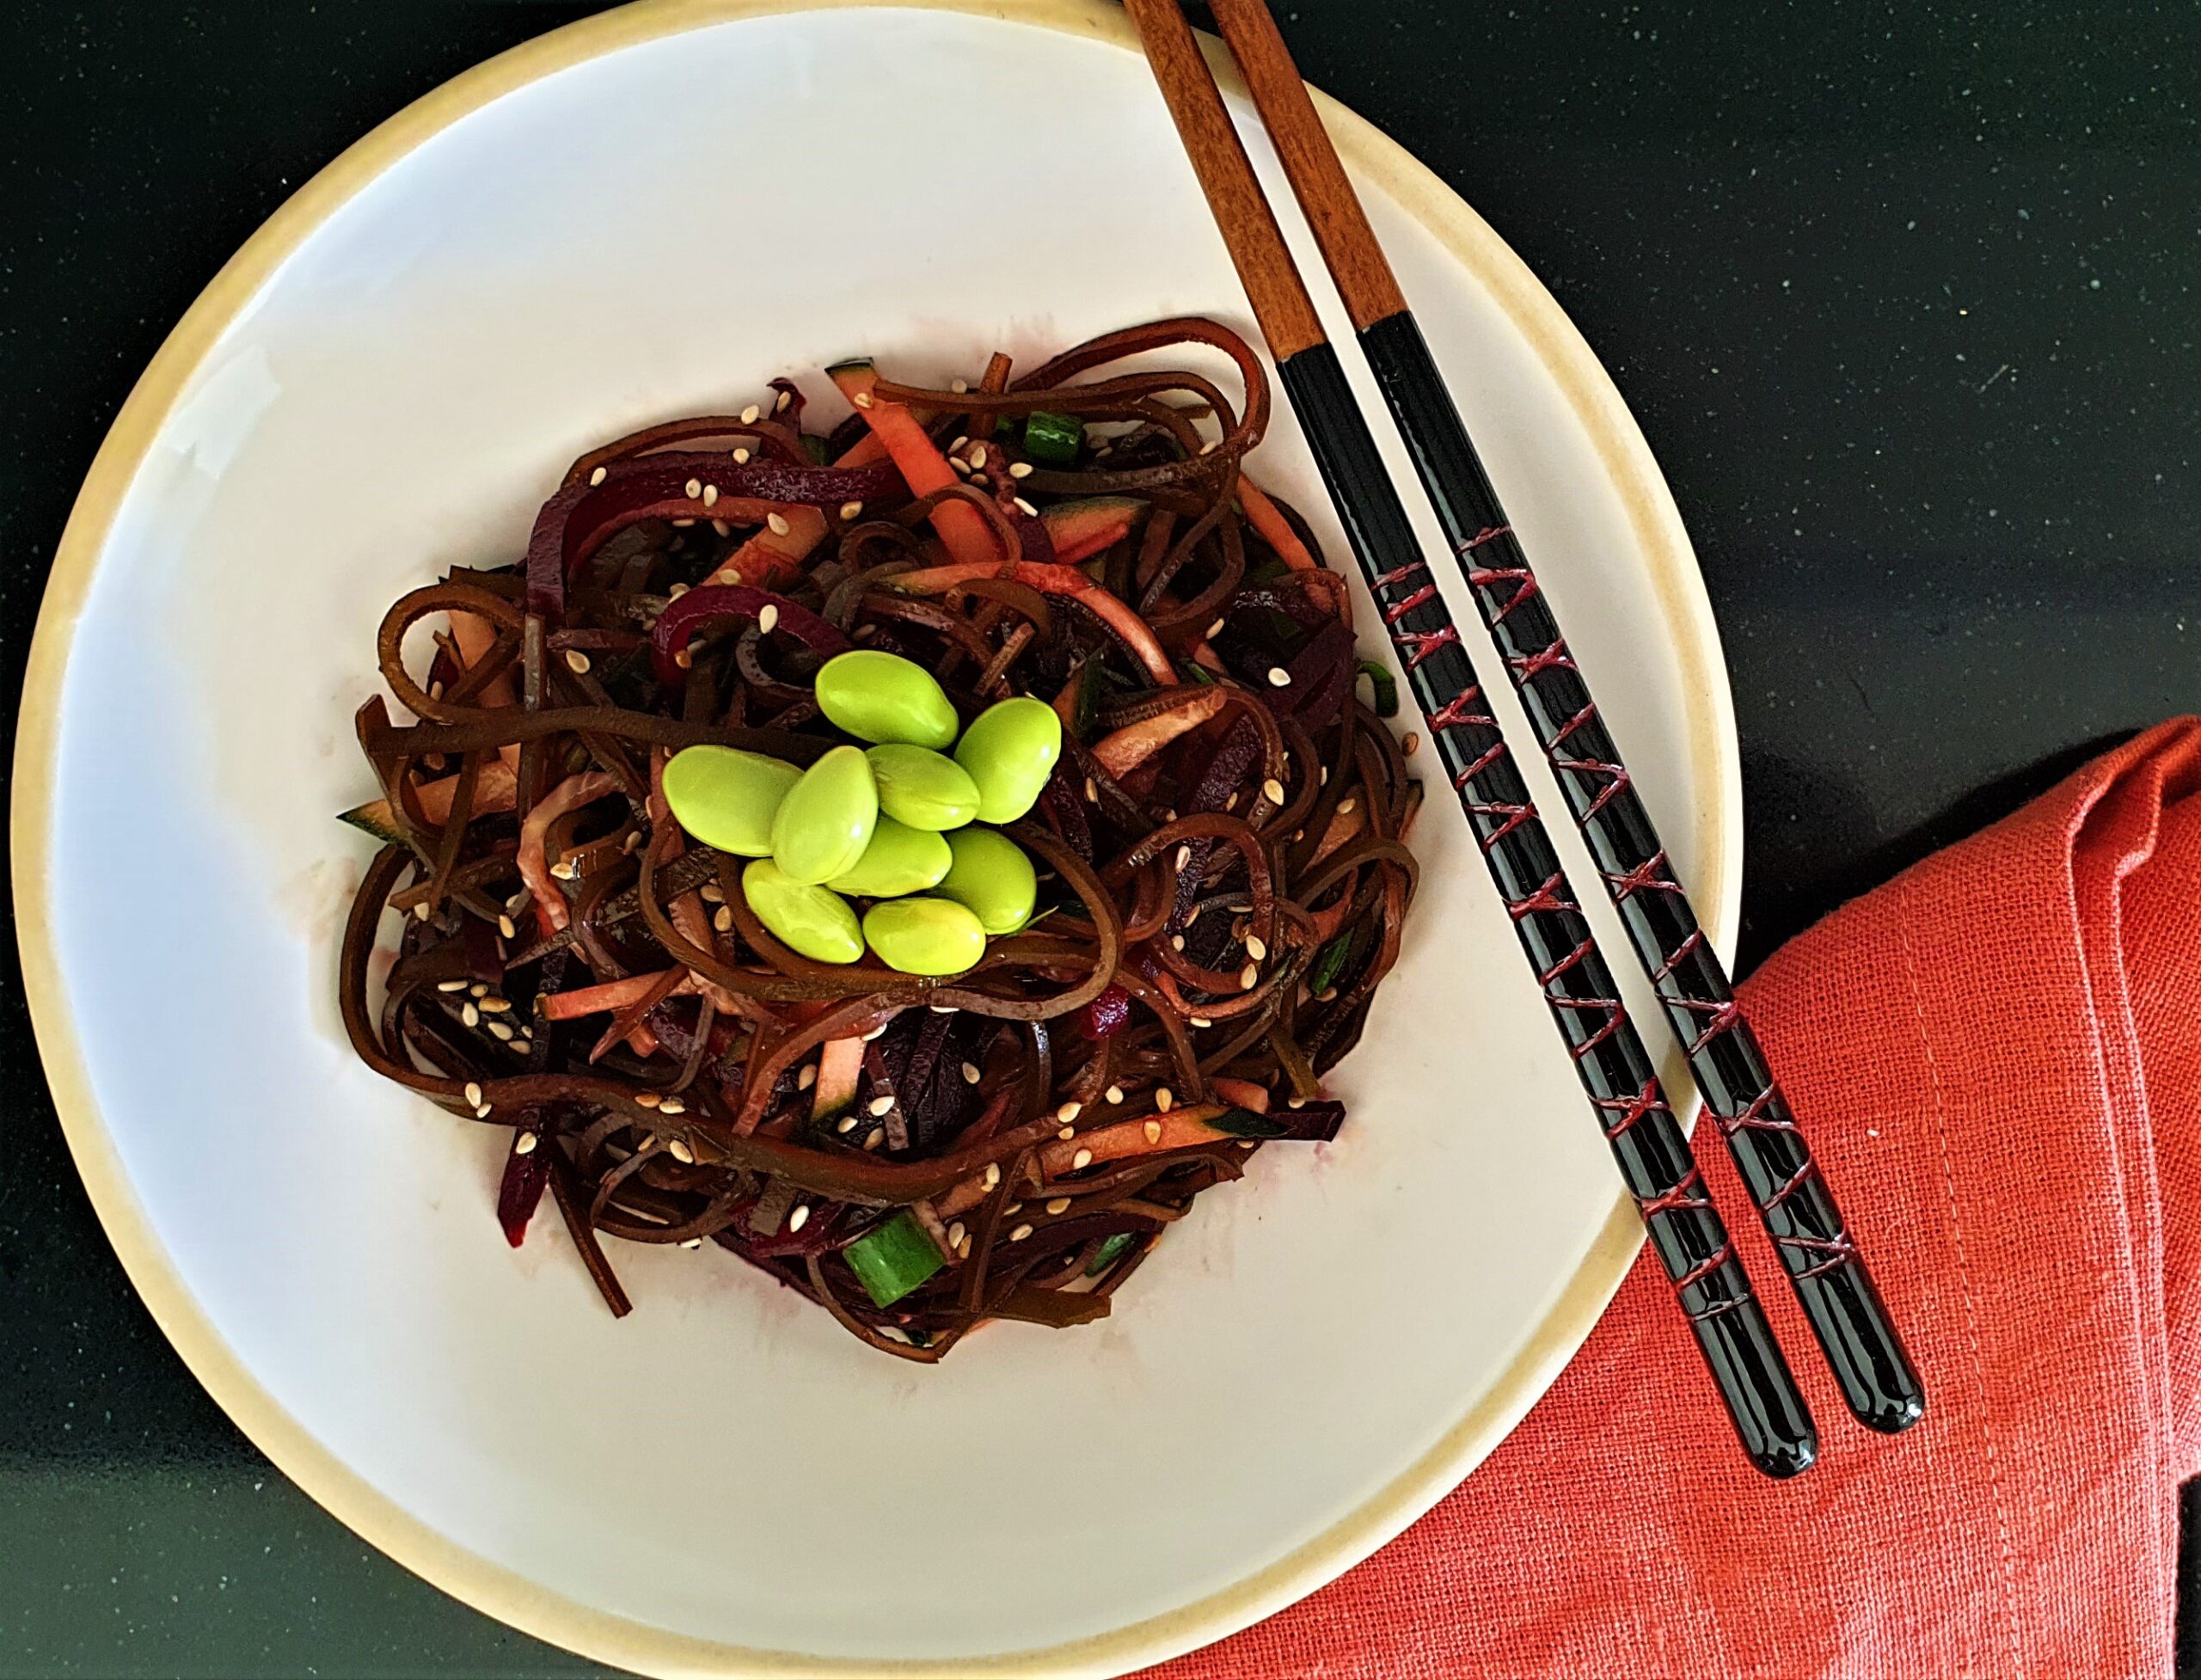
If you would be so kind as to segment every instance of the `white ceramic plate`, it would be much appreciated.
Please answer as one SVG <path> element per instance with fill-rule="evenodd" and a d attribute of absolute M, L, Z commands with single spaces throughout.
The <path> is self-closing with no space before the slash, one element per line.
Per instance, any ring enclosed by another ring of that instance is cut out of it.
<path fill-rule="evenodd" d="M 770 377 L 861 351 L 913 377 L 972 371 L 996 344 L 1024 359 L 1105 328 L 1186 310 L 1251 325 L 1162 107 L 1119 14 L 1078 0 L 874 8 L 720 2 L 630 8 L 551 36 L 463 77 L 377 131 L 309 187 L 224 271 L 148 371 L 92 471 L 56 565 L 26 691 L 15 819 L 18 909 L 40 1037 L 78 1162 L 134 1281 L 202 1381 L 273 1459 L 346 1523 L 432 1581 L 534 1634 L 653 1672 L 1113 1672 L 1217 1637 L 1322 1583 L 1398 1531 L 1496 1444 L 1579 1342 L 1634 1252 L 1634 1223 L 1461 819 L 1440 788 L 1418 833 L 1425 887 L 1364 1042 L 1335 1078 L 1352 1117 L 1335 1146 L 1265 1151 L 1246 1184 L 1206 1198 L 1092 1330 L 990 1330 L 933 1370 L 884 1360 L 727 1257 L 621 1248 L 637 1312 L 614 1323 L 551 1220 L 515 1259 L 490 1214 L 499 1137 L 451 1123 L 353 1063 L 332 1001 L 338 920 L 369 849 L 332 815 L 371 789 L 349 734 L 383 604 L 448 565 L 516 553 L 535 506 L 578 451 L 649 418 L 742 404 Z M 1722 671 L 1701 587 L 1669 497 L 1617 395 L 1545 292 L 1465 205 L 1364 123 L 1327 107 L 1373 216 L 1690 885 L 1726 941 L 1737 901 L 1737 771 Z M 1295 427 L 1283 414 L 1259 463 L 1343 553 Z"/>

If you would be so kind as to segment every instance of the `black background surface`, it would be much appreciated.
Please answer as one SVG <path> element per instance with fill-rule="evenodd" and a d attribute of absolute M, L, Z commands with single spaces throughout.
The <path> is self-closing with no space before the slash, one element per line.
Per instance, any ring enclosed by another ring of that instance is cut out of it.
<path fill-rule="evenodd" d="M 2200 521 L 2201 10 L 2188 1 L 2080 5 L 1823 0 L 1818 4 L 1464 4 L 1424 0 L 1279 0 L 1279 16 L 1308 75 L 1384 127 L 1457 187 L 1547 282 L 1613 371 L 1665 469 L 1693 534 L 1725 635 L 1744 751 L 1749 827 L 1743 966 L 1853 892 L 2042 788 L 2096 745 L 2201 702 Z M 370 1551 L 273 1473 L 190 1379 L 127 1287 L 68 1162 L 38 1066 L 10 950 L 0 975 L 0 1672 L 31 1675 L 564 1675 L 598 1671 L 471 1614 Z M 221 261 L 303 181 L 383 117 L 491 52 L 600 7 L 539 0 L 349 0 L 40 6 L 13 0 L 0 33 L 0 685 L 12 696 L 52 555 L 81 475 L 137 372 Z"/>

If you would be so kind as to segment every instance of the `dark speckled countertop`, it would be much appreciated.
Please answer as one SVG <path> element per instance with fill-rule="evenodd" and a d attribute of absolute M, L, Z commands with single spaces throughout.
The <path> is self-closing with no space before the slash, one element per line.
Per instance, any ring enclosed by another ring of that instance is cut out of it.
<path fill-rule="evenodd" d="M 2201 700 L 2201 29 L 2192 0 L 1634 4 L 1280 0 L 1280 17 L 1309 76 L 1383 126 L 1457 187 L 1543 277 L 1615 374 L 1666 471 L 1695 541 L 1726 638 L 1744 754 L 1749 825 L 1743 965 L 1854 892 L 2016 803 L 2097 744 Z M 0 974 L 0 1673 L 13 1675 L 562 1675 L 599 1671 L 473 1615 L 371 1551 L 273 1473 L 188 1377 L 125 1283 L 71 1168 L 43 1087 L 10 953 Z M 78 480 L 132 380 L 199 287 L 267 212 L 354 137 L 457 71 L 595 7 L 544 0 L 88 0 L 74 6 L 11 5 L 0 21 L 0 679 L 12 696 L 51 556 Z"/>

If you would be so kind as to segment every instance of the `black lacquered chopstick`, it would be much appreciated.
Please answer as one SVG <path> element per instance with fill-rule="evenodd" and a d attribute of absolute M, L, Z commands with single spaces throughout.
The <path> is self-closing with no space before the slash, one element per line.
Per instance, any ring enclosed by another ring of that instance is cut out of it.
<path fill-rule="evenodd" d="M 1729 978 L 1699 922 L 1511 528 L 1264 0 L 1211 0 L 1215 17 L 1252 91 L 1465 579 L 1640 957 L 1852 1413 L 1872 1428 L 1894 1433 L 1923 1414 L 1923 1389 L 1828 1186 L 1734 996 Z"/>
<path fill-rule="evenodd" d="M 1772 1329 L 1631 1023 L 1494 719 L 1487 714 L 1468 656 L 1369 433 L 1176 0 L 1126 0 L 1143 41 L 1399 659 L 1595 1113 L 1748 1456 L 1766 1474 L 1787 1477 L 1808 1468 L 1817 1455 L 1816 1430 Z"/>

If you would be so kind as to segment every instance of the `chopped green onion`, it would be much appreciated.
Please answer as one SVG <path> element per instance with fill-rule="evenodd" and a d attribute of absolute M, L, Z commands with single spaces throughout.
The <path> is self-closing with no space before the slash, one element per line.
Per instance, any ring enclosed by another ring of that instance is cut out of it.
<path fill-rule="evenodd" d="M 1130 1231 L 1118 1232 L 1104 1241 L 1085 1267 L 1085 1276 L 1097 1277 L 1107 1269 L 1137 1238 L 1139 1233 Z"/>
<path fill-rule="evenodd" d="M 1349 932 L 1334 937 L 1319 953 L 1307 982 L 1309 991 L 1316 993 L 1327 990 L 1335 981 L 1350 955 L 1352 935 Z"/>
<path fill-rule="evenodd" d="M 1211 685 L 1216 684 L 1217 679 L 1212 673 L 1197 663 L 1187 661 L 1180 664 L 1178 670 L 1193 682 Z"/>
<path fill-rule="evenodd" d="M 1395 680 L 1387 666 L 1377 661 L 1363 659 L 1358 662 L 1358 671 L 1369 678 L 1373 690 L 1375 710 L 1380 717 L 1389 719 L 1398 715 L 1399 702 Z"/>
<path fill-rule="evenodd" d="M 1026 417 L 1024 437 L 1024 451 L 1033 459 L 1059 466 L 1075 462 L 1083 440 L 1083 426 L 1076 417 L 1037 409 Z"/>
<path fill-rule="evenodd" d="M 912 1214 L 904 1211 L 870 1231 L 843 1252 L 845 1260 L 877 1306 L 888 1307 L 916 1289 L 939 1271 L 946 1262 L 936 1244 Z"/>
<path fill-rule="evenodd" d="M 823 466 L 830 463 L 831 457 L 828 439 L 823 436 L 806 433 L 801 435 L 804 451 L 813 463 Z"/>

